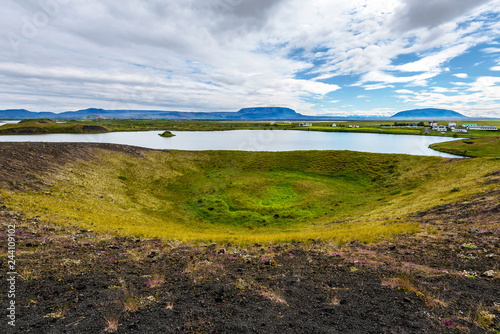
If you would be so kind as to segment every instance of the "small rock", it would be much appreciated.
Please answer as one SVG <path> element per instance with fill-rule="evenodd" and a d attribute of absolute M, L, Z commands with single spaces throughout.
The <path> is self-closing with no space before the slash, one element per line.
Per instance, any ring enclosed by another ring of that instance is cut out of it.
<path fill-rule="evenodd" d="M 158 256 L 158 252 L 156 251 L 151 251 L 148 255 L 147 257 L 150 258 L 154 258 L 152 257 Z"/>
<path fill-rule="evenodd" d="M 225 254 L 226 253 L 226 249 L 225 248 L 221 248 L 220 250 L 219 248 L 218 254 Z"/>
<path fill-rule="evenodd" d="M 497 273 L 493 270 L 490 270 L 485 272 L 481 275 L 484 277 L 493 278 L 496 274 Z"/>

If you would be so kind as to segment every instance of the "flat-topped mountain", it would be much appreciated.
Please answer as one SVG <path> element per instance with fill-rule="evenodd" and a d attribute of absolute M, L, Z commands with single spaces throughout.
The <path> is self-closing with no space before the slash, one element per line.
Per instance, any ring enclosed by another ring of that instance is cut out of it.
<path fill-rule="evenodd" d="M 292 119 L 297 118 L 301 118 L 306 117 L 289 108 L 277 107 L 260 107 L 256 108 L 244 108 L 239 110 L 236 114 L 245 119 L 258 119 L 279 118 L 283 118 L 287 119 L 292 118 Z"/>
<path fill-rule="evenodd" d="M 464 118 L 468 117 L 452 110 L 431 108 L 426 108 L 424 109 L 417 109 L 398 112 L 398 113 L 392 116 L 392 118 L 407 118 L 418 119 L 429 118 L 436 119 L 445 118 L 449 119 Z"/>

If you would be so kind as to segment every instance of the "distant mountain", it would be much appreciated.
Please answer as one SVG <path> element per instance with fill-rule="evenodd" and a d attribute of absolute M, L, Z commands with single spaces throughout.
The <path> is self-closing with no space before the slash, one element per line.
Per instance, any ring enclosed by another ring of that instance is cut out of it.
<path fill-rule="evenodd" d="M 456 112 L 451 110 L 430 108 L 424 109 L 419 109 L 403 111 L 399 112 L 390 118 L 400 118 L 423 119 L 428 119 L 426 118 L 435 119 L 442 119 L 444 118 L 449 119 L 464 118 L 468 117 Z"/>
<path fill-rule="evenodd" d="M 68 111 L 59 113 L 47 112 L 33 112 L 23 109 L 18 109 L 0 110 L 0 120 L 15 120 L 31 118 L 33 119 L 46 118 L 57 120 L 65 120 L 72 119 L 76 120 L 87 119 L 145 119 L 149 120 L 158 119 L 183 120 L 274 120 L 301 121 L 307 120 L 312 121 L 326 121 L 384 119 L 373 116 L 369 117 L 361 116 L 349 116 L 345 117 L 335 116 L 311 116 L 303 115 L 290 108 L 280 107 L 256 107 L 254 108 L 243 108 L 236 112 L 188 112 L 153 110 L 109 110 L 94 108 L 75 111 Z M 398 113 L 391 117 L 391 119 L 410 119 L 414 120 L 427 119 L 450 119 L 465 118 L 467 117 L 451 110 L 428 108 L 430 109 L 422 109 L 403 111 Z"/>
<path fill-rule="evenodd" d="M 245 119 L 294 119 L 308 117 L 300 114 L 293 110 L 289 108 L 277 107 L 261 107 L 257 108 L 245 108 L 241 109 L 236 113 L 238 118 Z"/>
<path fill-rule="evenodd" d="M 0 119 L 8 120 L 9 119 L 15 119 L 15 120 L 27 118 L 50 118 L 54 117 L 55 113 L 49 112 L 33 112 L 23 109 L 7 109 L 9 110 L 4 110 L 0 111 Z"/>
<path fill-rule="evenodd" d="M 93 108 L 75 111 L 69 111 L 60 113 L 44 112 L 31 112 L 23 109 L 15 110 L 8 110 L 0 111 L 0 119 L 15 119 L 38 118 L 63 119 L 97 119 L 101 118 L 130 119 L 161 119 L 184 120 L 294 120 L 317 119 L 319 117 L 302 115 L 289 108 L 279 107 L 259 107 L 257 108 L 245 108 L 241 109 L 237 112 L 187 112 L 171 111 L 149 110 L 108 110 Z"/>

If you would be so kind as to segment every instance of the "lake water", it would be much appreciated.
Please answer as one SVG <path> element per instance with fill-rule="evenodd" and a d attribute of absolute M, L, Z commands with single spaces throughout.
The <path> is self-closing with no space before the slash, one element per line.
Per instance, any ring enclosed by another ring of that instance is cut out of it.
<path fill-rule="evenodd" d="M 0 126 L 7 124 L 14 124 L 19 123 L 19 120 L 10 121 L 4 120 L 0 120 Z"/>
<path fill-rule="evenodd" d="M 0 141 L 17 142 L 90 142 L 121 144 L 157 149 L 198 150 L 233 150 L 256 151 L 284 151 L 307 150 L 346 150 L 379 153 L 392 153 L 433 156 L 456 157 L 445 153 L 438 152 L 428 148 L 430 144 L 454 140 L 453 138 L 444 137 L 356 133 L 327 132 L 287 130 L 236 130 L 232 131 L 180 131 L 172 132 L 177 136 L 168 138 L 160 137 L 161 131 L 131 132 L 115 132 L 100 134 L 54 134 L 32 135 L 0 135 Z"/>

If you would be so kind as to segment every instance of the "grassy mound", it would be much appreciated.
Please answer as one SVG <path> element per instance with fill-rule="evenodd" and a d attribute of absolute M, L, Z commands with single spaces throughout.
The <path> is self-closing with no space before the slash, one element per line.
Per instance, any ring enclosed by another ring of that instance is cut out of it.
<path fill-rule="evenodd" d="M 170 132 L 171 131 L 167 131 L 169 130 L 165 131 L 161 134 L 158 134 L 162 137 L 171 137 L 176 136 Z"/>
<path fill-rule="evenodd" d="M 90 125 L 80 124 L 73 121 L 56 122 L 48 119 L 25 119 L 16 124 L 6 124 L 0 127 L 0 135 L 15 135 L 19 134 L 23 135 L 28 134 L 38 134 L 61 133 L 70 133 L 74 134 L 83 133 L 104 133 L 109 131 L 106 127 L 99 125 Z"/>
<path fill-rule="evenodd" d="M 203 152 L 165 151 L 145 151 L 139 156 L 108 150 L 95 149 L 95 158 L 71 162 L 62 169 L 44 176 L 46 182 L 52 182 L 50 190 L 20 192 L 4 191 L 2 195 L 9 206 L 58 223 L 73 225 L 97 231 L 110 231 L 117 234 L 165 238 L 186 241 L 236 241 L 242 243 L 270 241 L 292 241 L 322 238 L 343 242 L 357 238 L 363 242 L 370 242 L 395 234 L 416 232 L 420 230 L 418 225 L 405 222 L 405 216 L 436 205 L 451 202 L 497 186 L 493 183 L 484 186 L 481 177 L 498 170 L 498 159 L 451 160 L 435 157 L 375 154 L 340 151 L 248 152 L 210 151 Z"/>

